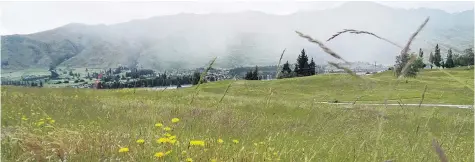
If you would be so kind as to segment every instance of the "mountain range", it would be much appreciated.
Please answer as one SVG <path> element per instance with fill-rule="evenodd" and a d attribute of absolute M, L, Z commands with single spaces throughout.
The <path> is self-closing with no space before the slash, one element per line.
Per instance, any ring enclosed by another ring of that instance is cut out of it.
<path fill-rule="evenodd" d="M 430 21 L 416 38 L 411 47 L 412 51 L 417 52 L 420 47 L 424 50 L 426 60 L 436 44 L 440 45 L 443 56 L 450 47 L 455 53 L 474 47 L 474 11 L 470 10 L 456 13 L 448 13 L 441 10 L 424 8 L 414 9 L 398 9 L 371 2 L 347 2 L 338 7 L 324 10 L 299 12 L 287 15 L 273 15 L 255 11 L 232 13 L 191 14 L 185 13 L 175 15 L 161 16 L 109 25 L 89 25 L 73 23 L 46 31 L 23 35 L 9 35 L 1 36 L 1 69 L 51 68 L 58 66 L 100 68 L 123 66 L 162 70 L 204 67 L 212 58 L 217 57 L 215 66 L 224 68 L 259 65 L 276 65 L 283 50 L 286 49 L 283 61 L 295 62 L 302 49 L 319 64 L 335 59 L 327 55 L 317 46 L 298 36 L 294 31 L 299 31 L 321 41 L 325 41 L 335 33 L 344 29 L 352 29 L 368 31 L 402 45 L 406 43 L 410 36 L 426 18 L 430 16 Z M 325 44 L 348 61 L 376 62 L 380 64 L 393 64 L 401 48 L 367 35 L 344 34 Z"/>

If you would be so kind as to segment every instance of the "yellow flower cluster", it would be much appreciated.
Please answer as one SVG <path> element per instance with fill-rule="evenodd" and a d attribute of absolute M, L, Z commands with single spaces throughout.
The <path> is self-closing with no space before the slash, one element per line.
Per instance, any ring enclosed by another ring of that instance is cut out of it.
<path fill-rule="evenodd" d="M 122 153 L 129 152 L 129 148 L 125 147 L 119 149 L 119 153 Z"/>
<path fill-rule="evenodd" d="M 193 140 L 189 142 L 190 145 L 195 146 L 200 146 L 204 147 L 205 146 L 205 142 L 200 140 Z"/>
<path fill-rule="evenodd" d="M 139 139 L 135 142 L 139 144 L 144 144 L 145 140 L 143 139 Z"/>
<path fill-rule="evenodd" d="M 170 121 L 172 121 L 172 123 L 176 123 L 180 121 L 178 118 L 174 118 Z"/>

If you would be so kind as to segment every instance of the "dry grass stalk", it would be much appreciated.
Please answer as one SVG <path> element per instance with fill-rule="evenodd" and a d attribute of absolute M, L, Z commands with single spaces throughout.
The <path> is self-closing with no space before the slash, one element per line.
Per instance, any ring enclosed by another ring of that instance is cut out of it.
<path fill-rule="evenodd" d="M 335 52 L 331 50 L 331 49 L 326 46 L 321 42 L 317 40 L 312 38 L 309 36 L 302 33 L 298 31 L 295 31 L 300 37 L 305 38 L 310 42 L 317 44 L 324 52 L 336 58 L 345 62 L 345 63 L 349 63 L 345 60 Z M 345 67 L 340 66 L 337 64 L 333 62 L 327 62 L 331 65 L 339 69 L 341 69 L 348 73 L 349 74 L 356 77 L 361 78 L 357 75 L 351 70 Z"/>
<path fill-rule="evenodd" d="M 322 47 L 322 50 L 328 54 L 329 54 L 333 57 L 341 60 L 345 62 L 345 63 L 349 63 L 340 56 L 326 46 L 321 42 L 315 39 L 314 39 L 309 36 L 302 33 L 298 31 L 295 31 L 299 36 L 306 39 L 310 42 L 317 44 L 321 49 Z"/>
<path fill-rule="evenodd" d="M 411 55 L 411 58 L 410 59 L 405 65 L 401 71 L 401 73 L 398 78 L 400 79 L 403 78 L 408 71 L 410 66 L 415 62 L 417 58 L 416 55 Z"/>
<path fill-rule="evenodd" d="M 421 100 L 418 107 L 420 108 L 422 103 L 424 99 L 427 88 L 427 86 L 426 84 L 424 90 L 422 94 Z"/>
<path fill-rule="evenodd" d="M 280 68 L 281 61 L 286 50 L 286 48 L 285 48 L 282 53 L 279 60 L 277 67 L 277 70 L 275 78 L 276 76 L 276 80 L 280 74 L 281 71 Z M 273 93 L 272 88 L 269 89 L 269 94 L 267 98 L 266 105 L 266 109 L 269 103 L 271 98 L 271 97 Z"/>
<path fill-rule="evenodd" d="M 434 148 L 436 152 L 439 157 L 439 160 L 442 162 L 448 162 L 448 160 L 443 150 L 439 144 L 434 138 L 432 141 L 432 145 Z"/>
<path fill-rule="evenodd" d="M 190 100 L 190 104 L 192 103 L 196 95 L 198 94 L 199 90 L 198 88 L 200 87 L 201 83 L 202 82 L 204 77 L 206 76 L 208 72 L 211 68 L 217 58 L 218 57 L 214 57 L 213 59 L 208 66 L 204 72 L 200 75 L 200 79 L 199 79 L 198 83 L 195 88 L 195 92 L 192 96 L 192 99 Z"/>
<path fill-rule="evenodd" d="M 425 20 L 419 27 L 411 36 L 405 46 L 401 52 L 401 55 L 407 54 L 410 49 L 410 46 L 412 42 L 418 34 L 425 26 L 428 22 L 430 18 L 431 17 L 427 17 Z"/>
<path fill-rule="evenodd" d="M 286 50 L 287 49 L 284 49 L 280 57 L 277 67 L 276 78 L 278 78 L 278 75 L 279 77 L 281 71 L 280 68 L 281 61 Z"/>
<path fill-rule="evenodd" d="M 358 30 L 352 29 L 345 29 L 342 31 L 338 32 L 328 39 L 326 40 L 329 41 L 344 33 L 359 34 L 366 34 L 371 35 L 377 38 L 385 41 L 391 44 L 400 48 L 404 48 L 403 47 L 395 43 L 394 42 L 387 39 L 379 36 L 371 32 Z"/>
<path fill-rule="evenodd" d="M 219 101 L 218 104 L 223 100 L 228 91 L 232 84 L 233 83 L 235 82 L 230 82 L 227 87 L 223 95 Z"/>
<path fill-rule="evenodd" d="M 339 69 L 341 69 L 345 71 L 346 72 L 351 75 L 359 78 L 359 76 L 351 70 L 345 67 L 340 66 L 336 63 L 332 62 L 328 62 L 329 64 Z"/>

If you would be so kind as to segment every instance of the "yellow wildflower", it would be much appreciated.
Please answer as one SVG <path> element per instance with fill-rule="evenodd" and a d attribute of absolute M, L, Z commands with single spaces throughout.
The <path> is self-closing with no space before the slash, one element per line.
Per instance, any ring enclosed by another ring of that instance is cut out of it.
<path fill-rule="evenodd" d="M 154 156 L 160 158 L 165 156 L 166 155 L 162 152 L 157 152 L 157 154 L 156 152 Z"/>
<path fill-rule="evenodd" d="M 22 116 L 22 118 L 21 119 L 25 121 L 29 119 L 25 117 L 27 116 Z"/>
<path fill-rule="evenodd" d="M 169 140 L 168 138 L 159 138 L 156 142 L 160 144 L 162 143 L 166 143 L 170 141 Z"/>
<path fill-rule="evenodd" d="M 166 127 L 162 129 L 166 131 L 171 131 L 171 128 L 170 127 Z"/>
<path fill-rule="evenodd" d="M 273 155 L 276 156 L 277 156 L 277 152 L 274 152 Z"/>
<path fill-rule="evenodd" d="M 42 119 L 41 117 L 40 121 L 44 121 L 43 117 Z"/>
<path fill-rule="evenodd" d="M 181 151 L 183 152 L 180 154 L 184 155 L 188 152 L 184 151 Z"/>
<path fill-rule="evenodd" d="M 46 120 L 52 120 L 52 118 L 48 117 L 47 116 Z"/>
<path fill-rule="evenodd" d="M 125 148 L 121 148 L 119 149 L 119 153 L 122 153 L 130 151 L 129 150 L 126 146 Z"/>
<path fill-rule="evenodd" d="M 211 162 L 217 162 L 217 160 L 215 159 L 211 159 Z"/>
<path fill-rule="evenodd" d="M 219 140 L 217 142 L 221 144 L 221 143 L 225 142 L 221 139 L 217 139 Z"/>
<path fill-rule="evenodd" d="M 176 139 L 176 136 L 169 136 L 168 138 L 171 140 Z"/>
<path fill-rule="evenodd" d="M 186 161 L 189 162 L 193 162 L 192 158 L 187 158 Z"/>
<path fill-rule="evenodd" d="M 38 122 L 37 125 L 38 127 L 44 125 L 44 122 L 42 121 Z"/>
<path fill-rule="evenodd" d="M 143 139 L 138 139 L 136 142 L 136 143 L 141 144 L 142 144 L 146 141 Z"/>
<path fill-rule="evenodd" d="M 190 141 L 190 145 L 195 146 L 204 146 L 205 144 L 205 142 L 204 141 L 196 140 L 192 140 L 194 141 Z"/>
<path fill-rule="evenodd" d="M 164 125 L 161 123 L 157 123 L 156 122 L 155 127 L 162 127 Z"/>
<path fill-rule="evenodd" d="M 170 151 L 165 152 L 165 155 L 167 155 L 171 153 L 172 151 L 173 150 L 168 150 Z"/>
<path fill-rule="evenodd" d="M 169 140 L 170 145 L 171 144 L 174 144 L 178 141 L 175 139 L 171 139 L 173 140 Z"/>
<path fill-rule="evenodd" d="M 233 141 L 233 143 L 238 144 L 239 142 L 239 141 L 235 139 L 231 141 Z"/>
<path fill-rule="evenodd" d="M 170 137 L 172 135 L 170 133 L 166 133 L 164 134 L 166 137 Z"/>
<path fill-rule="evenodd" d="M 49 122 L 50 124 L 54 124 L 55 122 L 55 120 L 50 120 Z"/>
<path fill-rule="evenodd" d="M 170 121 L 172 121 L 172 123 L 176 123 L 180 121 L 180 119 L 178 118 L 174 118 Z"/>
<path fill-rule="evenodd" d="M 254 146 L 258 146 L 258 144 L 256 143 L 254 143 Z"/>

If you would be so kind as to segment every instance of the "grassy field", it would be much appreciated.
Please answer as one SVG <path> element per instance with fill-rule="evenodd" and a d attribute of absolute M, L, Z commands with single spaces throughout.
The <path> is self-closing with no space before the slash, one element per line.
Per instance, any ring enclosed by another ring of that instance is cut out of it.
<path fill-rule="evenodd" d="M 26 88 L 2 86 L 2 122 L 2 161 L 43 161 L 63 159 L 70 161 L 214 161 L 383 161 L 387 160 L 400 161 L 440 161 L 433 147 L 432 140 L 437 140 L 450 161 L 474 161 L 474 135 L 473 110 L 435 107 L 394 107 L 356 105 L 348 107 L 315 103 L 321 101 L 337 100 L 341 102 L 352 102 L 360 96 L 359 102 L 383 103 L 387 95 L 390 102 L 419 103 L 425 86 L 427 86 L 424 103 L 473 104 L 473 70 L 460 69 L 447 70 L 454 77 L 450 77 L 438 70 L 430 70 L 422 71 L 419 77 L 397 83 L 391 73 L 384 73 L 358 79 L 345 75 L 325 75 L 269 81 L 226 81 L 203 84 L 196 96 L 194 87 L 175 90 L 155 91 L 127 89 L 114 90 Z M 172 123 L 172 118 L 178 118 L 180 122 Z M 225 97 L 219 102 L 229 86 Z"/>

